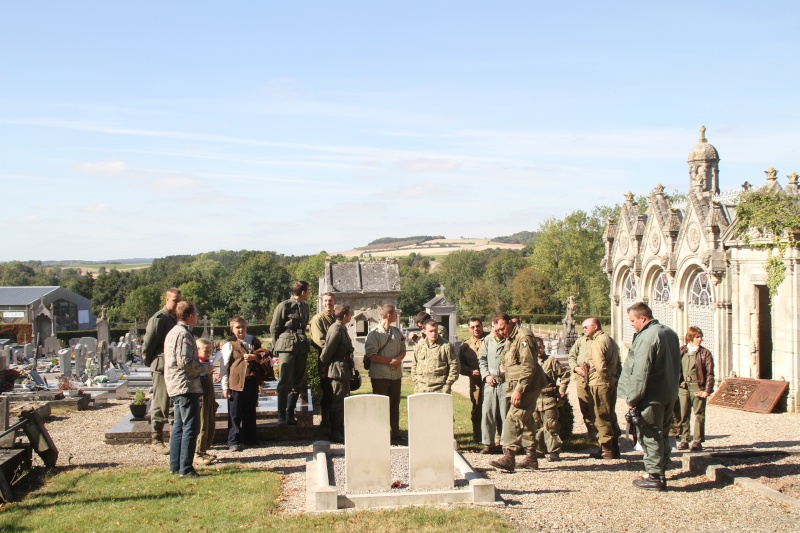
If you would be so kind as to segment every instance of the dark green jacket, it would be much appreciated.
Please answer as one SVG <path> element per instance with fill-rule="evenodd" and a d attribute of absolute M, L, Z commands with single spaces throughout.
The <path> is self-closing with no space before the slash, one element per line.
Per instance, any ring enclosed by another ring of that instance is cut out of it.
<path fill-rule="evenodd" d="M 640 332 L 635 335 L 629 352 L 624 364 L 618 387 L 619 396 L 624 397 L 628 405 L 637 405 L 657 403 L 666 404 L 677 400 L 681 361 L 680 344 L 677 334 L 671 329 L 655 320 L 650 320 Z"/>
<path fill-rule="evenodd" d="M 177 318 L 165 307 L 156 313 L 149 319 L 143 339 L 142 353 L 145 365 L 150 366 L 157 357 L 164 354 L 164 343 L 167 335 L 177 324 Z M 158 366 L 162 367 L 156 371 L 163 371 L 163 362 Z"/>

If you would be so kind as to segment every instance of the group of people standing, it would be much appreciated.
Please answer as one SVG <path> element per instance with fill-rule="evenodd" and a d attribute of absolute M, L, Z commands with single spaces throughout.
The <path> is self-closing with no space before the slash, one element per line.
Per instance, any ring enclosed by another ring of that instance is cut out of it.
<path fill-rule="evenodd" d="M 410 372 L 416 392 L 449 392 L 460 374 L 469 377 L 474 442 L 483 444 L 481 454 L 503 453 L 492 465 L 509 473 L 518 468 L 538 469 L 538 459 L 549 453 L 549 461 L 559 461 L 562 445 L 559 409 L 566 401 L 568 383 L 575 381 L 580 410 L 590 439 L 598 442 L 598 450 L 589 455 L 601 460 L 620 459 L 620 429 L 615 410 L 618 395 L 624 399 L 629 410 L 626 417 L 634 426 L 644 453 L 645 475 L 633 481 L 638 488 L 657 490 L 666 488 L 670 428 L 677 419 L 681 425 L 679 449 L 700 450 L 705 437 L 705 406 L 714 384 L 713 356 L 702 344 L 702 330 L 691 326 L 681 347 L 676 332 L 655 320 L 649 307 L 640 301 L 627 310 L 635 334 L 624 366 L 616 342 L 602 330 L 598 318 L 590 317 L 582 323 L 584 335 L 571 347 L 568 369 L 546 353 L 543 341 L 504 312 L 494 315 L 490 333 L 484 332 L 482 319 L 469 318 L 470 337 L 455 354 L 443 328 L 425 312 L 416 316 L 422 335 L 412 334 L 409 340 L 416 343 Z M 349 305 L 337 304 L 332 292 L 321 295 L 322 311 L 309 319 L 309 283 L 300 280 L 292 286 L 292 296 L 275 307 L 270 331 L 274 346 L 272 354 L 262 348 L 259 339 L 246 333 L 246 322 L 237 315 L 230 320 L 231 337 L 222 345 L 220 371 L 222 393 L 228 404 L 228 447 L 232 452 L 257 443 L 256 414 L 260 385 L 271 372 L 274 358 L 281 369 L 277 386 L 278 425 L 296 425 L 295 408 L 306 382 L 309 342 L 317 349 L 321 391 L 321 433 L 333 442 L 344 442 L 344 400 L 349 394 L 354 372 L 353 344 L 346 328 L 353 315 Z M 212 378 L 214 364 L 212 343 L 191 335 L 199 314 L 193 302 L 183 301 L 179 289 L 168 289 L 165 306 L 149 320 L 143 343 L 144 362 L 153 370 L 153 395 L 151 408 L 152 450 L 170 456 L 170 471 L 181 476 L 197 476 L 193 466 L 210 464 L 217 458 L 208 452 L 214 437 L 216 403 Z M 397 308 L 389 303 L 380 308 L 380 323 L 366 335 L 364 363 L 375 394 L 389 396 L 391 437 L 394 442 L 405 440 L 398 423 L 406 339 L 397 327 Z M 168 420 L 172 425 L 169 448 L 163 444 L 163 427 Z M 690 431 L 690 416 L 694 415 L 694 429 Z M 525 457 L 517 463 L 516 456 L 524 452 Z"/>
<path fill-rule="evenodd" d="M 461 374 L 469 377 L 474 441 L 483 443 L 482 454 L 503 453 L 503 457 L 490 462 L 495 468 L 511 472 L 517 468 L 538 469 L 538 459 L 549 453 L 549 461 L 560 461 L 561 446 L 559 408 L 564 403 L 570 379 L 575 382 L 579 405 L 590 440 L 597 442 L 599 448 L 589 456 L 601 460 L 621 459 L 619 443 L 621 432 L 615 409 L 618 395 L 624 399 L 629 411 L 626 416 L 633 424 L 644 453 L 645 474 L 633 482 L 639 489 L 664 490 L 670 449 L 669 436 L 673 422 L 679 423 L 681 439 L 677 449 L 699 451 L 705 438 L 705 406 L 714 384 L 714 364 L 710 352 L 702 346 L 702 331 L 695 326 L 689 327 L 683 347 L 673 330 L 653 319 L 652 312 L 645 303 L 636 303 L 628 309 L 628 318 L 636 333 L 623 366 L 617 343 L 603 331 L 597 317 L 587 318 L 582 325 L 584 334 L 570 350 L 568 369 L 546 353 L 543 341 L 501 312 L 492 319 L 492 331 L 485 335 L 481 319 L 469 318 L 470 338 L 462 344 L 459 353 Z M 515 456 L 523 452 L 526 456 L 518 463 Z M 499 446 L 495 440 L 496 432 L 500 434 Z M 695 427 L 689 431 L 692 415 Z"/>

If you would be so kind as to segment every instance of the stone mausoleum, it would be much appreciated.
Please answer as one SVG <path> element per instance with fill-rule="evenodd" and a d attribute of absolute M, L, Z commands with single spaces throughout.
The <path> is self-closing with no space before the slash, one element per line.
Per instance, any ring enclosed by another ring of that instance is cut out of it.
<path fill-rule="evenodd" d="M 319 278 L 318 311 L 321 311 L 321 296 L 327 292 L 333 293 L 337 303 L 350 305 L 353 317 L 347 327 L 350 336 L 353 341 L 355 362 L 358 369 L 363 369 L 364 350 L 367 333 L 380 323 L 380 308 L 385 304 L 391 304 L 397 307 L 400 290 L 400 278 L 398 264 L 394 259 L 384 261 L 354 262 L 334 263 L 326 261 L 324 274 Z M 400 310 L 395 326 L 400 327 Z"/>
<path fill-rule="evenodd" d="M 611 333 L 626 356 L 634 334 L 627 317 L 627 307 L 641 300 L 651 306 L 655 318 L 674 329 L 682 340 L 689 326 L 699 326 L 704 334 L 703 344 L 713 353 L 717 382 L 734 373 L 740 377 L 789 381 L 787 408 L 792 412 L 800 409 L 797 395 L 800 376 L 800 251 L 790 246 L 783 257 L 787 275 L 774 297 L 770 297 L 765 266 L 769 251 L 751 246 L 735 236 L 737 196 L 751 186 L 746 183 L 740 190 L 724 193 L 720 191 L 718 150 L 707 142 L 703 126 L 699 141 L 689 154 L 688 161 L 690 182 L 685 201 L 672 203 L 665 197 L 662 185 L 658 185 L 649 197 L 646 211 L 642 215 L 632 193 L 627 194 L 618 220 L 609 220 L 605 231 L 606 251 L 602 264 L 611 282 Z M 769 168 L 765 186 L 776 193 L 800 197 L 797 174 L 793 172 L 784 188 L 778 183 L 777 170 Z M 751 243 L 769 243 L 772 236 L 751 235 Z"/>

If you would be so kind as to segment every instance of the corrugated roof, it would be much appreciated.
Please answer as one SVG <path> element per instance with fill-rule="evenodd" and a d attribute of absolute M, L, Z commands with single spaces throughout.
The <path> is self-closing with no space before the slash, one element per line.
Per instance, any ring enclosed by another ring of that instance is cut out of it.
<path fill-rule="evenodd" d="M 21 287 L 0 287 L 0 306 L 13 306 L 28 305 L 37 302 L 44 296 L 59 289 L 59 286 L 23 286 Z"/>

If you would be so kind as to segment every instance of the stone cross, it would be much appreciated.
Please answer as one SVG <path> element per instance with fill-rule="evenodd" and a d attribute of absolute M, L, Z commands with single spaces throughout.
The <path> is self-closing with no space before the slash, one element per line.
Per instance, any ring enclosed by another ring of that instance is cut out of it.
<path fill-rule="evenodd" d="M 207 340 L 209 339 L 208 332 L 209 321 L 207 315 L 204 315 L 202 320 L 198 322 L 203 325 L 203 332 L 201 336 L 202 338 Z"/>

